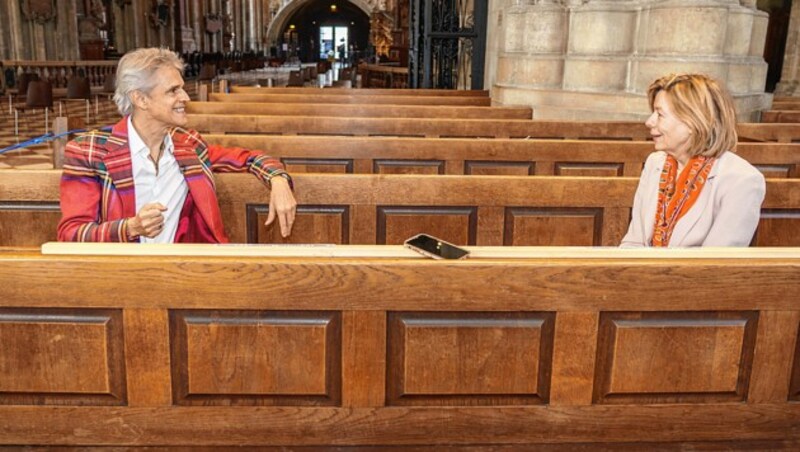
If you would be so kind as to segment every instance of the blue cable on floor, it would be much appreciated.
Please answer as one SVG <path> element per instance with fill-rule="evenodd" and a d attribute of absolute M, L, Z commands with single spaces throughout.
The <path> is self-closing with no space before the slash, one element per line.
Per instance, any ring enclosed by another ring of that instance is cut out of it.
<path fill-rule="evenodd" d="M 68 131 L 56 135 L 50 132 L 47 133 L 38 137 L 32 138 L 23 142 L 19 143 L 0 149 L 0 154 L 18 149 L 40 144 L 72 134 L 85 132 L 89 129 L 76 129 Z M 111 126 L 105 126 L 96 130 L 108 131 L 111 130 Z"/>

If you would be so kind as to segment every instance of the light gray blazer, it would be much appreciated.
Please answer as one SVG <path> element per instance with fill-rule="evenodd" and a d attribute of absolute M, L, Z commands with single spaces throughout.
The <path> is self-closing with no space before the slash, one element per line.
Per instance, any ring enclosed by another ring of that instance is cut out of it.
<path fill-rule="evenodd" d="M 721 246 L 748 246 L 756 230 L 766 189 L 764 176 L 744 159 L 731 152 L 724 152 L 714 164 L 702 192 L 696 202 L 678 222 L 674 228 L 669 247 Z M 658 193 L 659 180 L 667 154 L 662 151 L 651 153 L 645 164 L 634 199 L 631 222 L 627 233 L 619 246 L 626 248 L 649 246 L 653 235 Z"/>

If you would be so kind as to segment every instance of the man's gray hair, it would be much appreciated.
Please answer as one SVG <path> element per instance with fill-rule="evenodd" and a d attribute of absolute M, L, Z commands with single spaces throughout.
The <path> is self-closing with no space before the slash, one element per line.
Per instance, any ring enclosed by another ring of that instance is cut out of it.
<path fill-rule="evenodd" d="M 132 113 L 133 107 L 130 96 L 133 91 L 140 91 L 147 94 L 154 88 L 157 82 L 152 75 L 162 67 L 173 67 L 183 74 L 184 63 L 177 54 L 167 49 L 161 48 L 141 48 L 126 53 L 119 61 L 116 74 L 114 100 L 120 113 L 124 116 Z"/>

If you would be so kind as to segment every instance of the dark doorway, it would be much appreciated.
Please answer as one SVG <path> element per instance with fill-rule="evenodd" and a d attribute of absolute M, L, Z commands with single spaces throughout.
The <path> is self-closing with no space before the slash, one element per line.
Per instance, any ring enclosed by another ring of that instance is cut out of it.
<path fill-rule="evenodd" d="M 360 9 L 349 1 L 343 0 L 317 0 L 300 7 L 287 21 L 281 36 L 286 36 L 288 32 L 296 33 L 296 55 L 304 62 L 312 62 L 324 59 L 323 54 L 327 56 L 329 51 L 333 52 L 333 57 L 339 59 L 337 55 L 341 52 L 342 38 L 345 46 L 344 54 L 348 61 L 357 62 L 360 57 L 364 55 L 368 45 L 369 27 L 369 17 Z M 347 29 L 346 36 L 343 36 L 343 27 Z M 327 30 L 331 30 L 330 38 L 327 38 Z M 326 36 L 323 40 L 323 30 Z"/>
<path fill-rule="evenodd" d="M 774 92 L 777 84 L 780 81 L 788 33 L 791 7 L 791 0 L 758 0 L 757 5 L 759 10 L 766 11 L 769 15 L 769 19 L 766 39 L 763 56 L 768 65 L 768 69 L 765 90 L 767 92 Z"/>

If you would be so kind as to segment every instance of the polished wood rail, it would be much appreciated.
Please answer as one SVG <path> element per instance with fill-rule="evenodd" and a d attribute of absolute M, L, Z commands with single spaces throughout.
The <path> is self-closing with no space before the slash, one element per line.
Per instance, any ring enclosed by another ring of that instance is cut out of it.
<path fill-rule="evenodd" d="M 327 94 L 324 89 L 321 93 L 313 95 L 299 93 L 295 94 L 281 94 L 219 93 L 209 94 L 209 100 L 217 102 L 248 102 L 271 103 L 302 103 L 363 104 L 406 105 L 442 105 L 465 106 L 491 106 L 491 99 L 487 97 L 475 96 L 429 95 L 412 95 L 404 94 L 404 90 L 397 90 L 396 94 L 367 95 L 349 94 Z"/>
<path fill-rule="evenodd" d="M 421 96 L 425 97 L 429 96 L 452 97 L 483 97 L 487 98 L 491 95 L 488 90 L 463 90 L 441 89 L 403 89 L 393 88 L 389 89 L 375 88 L 365 88 L 359 89 L 341 88 L 291 87 L 259 87 L 234 85 L 230 87 L 231 93 L 237 94 L 289 94 L 318 95 L 322 94 L 327 95 L 370 96 L 379 96 L 383 95 L 394 96 Z"/>
<path fill-rule="evenodd" d="M 247 115 L 348 117 L 387 118 L 451 118 L 474 119 L 531 119 L 533 114 L 530 107 L 451 106 L 431 105 L 330 104 L 290 103 L 215 102 L 192 102 L 187 105 L 187 111 L 191 114 L 224 114 Z"/>

